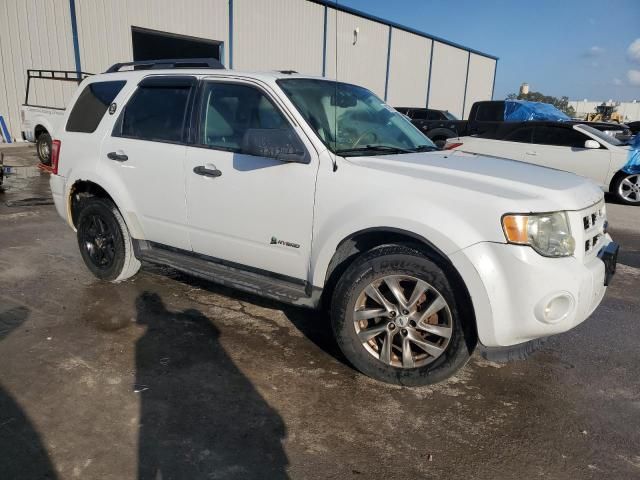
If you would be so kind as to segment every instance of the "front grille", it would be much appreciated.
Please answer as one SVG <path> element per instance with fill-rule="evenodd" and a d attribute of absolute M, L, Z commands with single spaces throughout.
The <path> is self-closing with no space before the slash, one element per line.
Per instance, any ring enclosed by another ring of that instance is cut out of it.
<path fill-rule="evenodd" d="M 584 248 L 585 254 L 593 251 L 597 251 L 604 236 L 604 227 L 606 220 L 606 214 L 603 202 L 602 202 L 583 214 L 582 220 L 584 231 Z"/>

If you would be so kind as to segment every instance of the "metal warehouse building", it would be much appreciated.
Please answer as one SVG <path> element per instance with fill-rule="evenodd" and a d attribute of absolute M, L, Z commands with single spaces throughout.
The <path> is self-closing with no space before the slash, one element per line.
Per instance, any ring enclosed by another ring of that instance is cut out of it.
<path fill-rule="evenodd" d="M 394 106 L 423 107 L 448 110 L 459 117 L 465 117 L 474 101 L 492 99 L 497 61 L 495 57 L 325 0 L 0 0 L 0 114 L 5 118 L 13 137 L 20 137 L 19 107 L 24 101 L 27 68 L 81 71 L 95 73 L 104 71 L 112 64 L 124 61 L 184 57 L 216 57 L 229 68 L 241 70 L 294 70 L 301 73 L 332 78 L 365 86 Z M 76 85 L 70 83 L 35 80 L 31 84 L 30 104 L 64 107 Z"/>

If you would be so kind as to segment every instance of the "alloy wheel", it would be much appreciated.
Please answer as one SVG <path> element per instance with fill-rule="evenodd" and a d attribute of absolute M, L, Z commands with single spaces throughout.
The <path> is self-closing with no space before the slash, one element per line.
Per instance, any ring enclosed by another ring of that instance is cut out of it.
<path fill-rule="evenodd" d="M 83 229 L 83 243 L 93 264 L 101 268 L 106 268 L 110 266 L 115 257 L 115 238 L 113 233 L 104 219 L 97 215 L 92 215 L 85 220 L 86 224 Z"/>
<path fill-rule="evenodd" d="M 619 195 L 626 201 L 632 203 L 636 203 L 640 202 L 640 174 L 635 174 L 633 175 L 629 175 L 622 180 L 619 185 L 618 190 Z"/>
<path fill-rule="evenodd" d="M 445 352 L 453 333 L 453 320 L 450 309 L 443 295 L 431 285 L 424 281 L 408 275 L 389 275 L 373 281 L 360 293 L 354 308 L 354 324 L 356 332 L 365 349 L 374 357 L 387 365 L 404 368 L 412 368 L 421 367 L 434 361 Z"/>

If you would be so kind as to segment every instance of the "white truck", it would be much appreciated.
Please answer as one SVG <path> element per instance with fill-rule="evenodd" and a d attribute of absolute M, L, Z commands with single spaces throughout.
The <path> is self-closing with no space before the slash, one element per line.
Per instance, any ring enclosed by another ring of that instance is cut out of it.
<path fill-rule="evenodd" d="M 521 355 L 538 339 L 569 330 L 585 320 L 600 303 L 615 269 L 618 247 L 608 235 L 603 191 L 592 182 L 576 175 L 524 163 L 452 151 L 441 151 L 404 117 L 363 87 L 288 72 L 248 73 L 226 70 L 215 62 L 203 69 L 164 63 L 115 64 L 108 72 L 85 79 L 76 93 L 53 142 L 51 188 L 58 213 L 76 231 L 80 252 L 89 270 L 100 279 L 118 282 L 137 274 L 143 260 L 165 265 L 232 287 L 303 307 L 328 308 L 336 340 L 348 360 L 361 372 L 383 381 L 407 385 L 435 383 L 452 375 L 465 364 L 478 344 L 486 351 Z"/>
<path fill-rule="evenodd" d="M 23 140 L 36 143 L 36 151 L 41 162 L 46 165 L 50 165 L 51 144 L 53 135 L 63 120 L 65 111 L 64 106 L 55 106 L 32 103 L 30 97 L 34 97 L 34 81 L 44 81 L 70 82 L 76 85 L 91 74 L 82 72 L 58 70 L 51 70 L 29 69 L 27 73 L 27 83 L 25 95 L 25 101 L 20 110 L 21 120 L 21 135 Z M 51 99 L 51 95 L 42 94 L 38 97 Z M 41 87 L 43 82 L 37 82 L 36 88 Z"/>

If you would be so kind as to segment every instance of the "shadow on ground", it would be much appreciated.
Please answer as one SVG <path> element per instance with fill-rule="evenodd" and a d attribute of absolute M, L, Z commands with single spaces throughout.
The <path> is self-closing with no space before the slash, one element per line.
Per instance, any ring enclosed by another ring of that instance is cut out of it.
<path fill-rule="evenodd" d="M 136 298 L 136 322 L 146 327 L 146 331 L 136 344 L 135 356 L 136 370 L 136 389 L 141 395 L 139 439 L 139 479 L 204 478 L 286 478 L 287 457 L 281 445 L 285 435 L 285 425 L 278 413 L 271 408 L 229 357 L 219 342 L 219 331 L 207 317 L 197 310 L 191 309 L 180 312 L 169 312 L 158 295 L 146 292 Z"/>
<path fill-rule="evenodd" d="M 0 479 L 56 479 L 56 474 L 39 434 L 15 399 L 0 385 Z M 7 337 L 10 333 L 24 323 L 30 313 L 26 307 L 20 306 L 0 312 L 0 341 Z"/>

